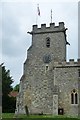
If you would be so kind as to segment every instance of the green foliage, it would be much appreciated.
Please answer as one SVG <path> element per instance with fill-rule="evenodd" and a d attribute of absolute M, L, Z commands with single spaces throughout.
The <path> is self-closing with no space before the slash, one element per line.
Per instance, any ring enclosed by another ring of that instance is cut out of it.
<path fill-rule="evenodd" d="M 15 120 L 15 119 L 18 120 L 80 120 L 80 118 L 75 118 L 63 116 L 58 116 L 44 115 L 29 115 L 31 116 L 23 115 L 17 115 L 9 113 L 5 113 L 1 116 L 3 116 L 3 118 L 7 118 L 7 120 L 8 120 L 9 117 L 9 120 Z M 11 118 L 12 119 L 10 119 L 10 118 Z"/>
<path fill-rule="evenodd" d="M 5 69 L 5 66 L 1 66 L 2 68 L 2 111 L 3 113 L 8 112 L 14 112 L 16 104 L 16 99 L 12 97 L 9 97 L 9 94 L 13 89 L 11 85 L 13 82 L 12 77 L 10 75 L 10 71 Z"/>
<path fill-rule="evenodd" d="M 0 65 L 0 106 L 2 106 L 2 67 L 1 66 L 3 65 Z M 1 112 L 1 111 L 0 110 L 0 112 Z"/>
<path fill-rule="evenodd" d="M 2 91 L 3 95 L 7 95 L 11 92 L 9 91 L 13 91 L 11 90 L 13 89 L 11 85 L 13 82 L 12 77 L 10 77 L 9 73 L 10 75 L 10 71 L 5 69 L 5 66 L 2 66 Z"/>
<path fill-rule="evenodd" d="M 19 93 L 19 84 L 17 84 L 13 89 L 13 91 L 18 91 Z"/>
<path fill-rule="evenodd" d="M 2 118 L 13 118 L 14 114 L 15 113 L 3 113 L 2 116 Z"/>

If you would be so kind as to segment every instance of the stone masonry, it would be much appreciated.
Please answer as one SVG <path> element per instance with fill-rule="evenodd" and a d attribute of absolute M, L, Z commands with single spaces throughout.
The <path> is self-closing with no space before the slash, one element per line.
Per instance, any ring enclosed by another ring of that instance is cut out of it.
<path fill-rule="evenodd" d="M 23 76 L 21 77 L 20 82 L 20 88 L 18 96 L 17 95 L 16 109 L 15 113 L 18 114 L 44 114 L 59 115 L 57 114 L 71 116 L 76 116 L 80 115 L 80 59 L 76 60 L 78 61 L 76 62 L 72 59 L 70 59 L 68 63 L 66 60 L 66 45 L 69 44 L 66 39 L 66 32 L 67 28 L 65 28 L 64 23 L 65 22 L 59 22 L 59 26 L 55 26 L 55 23 L 50 23 L 50 27 L 46 27 L 46 24 L 41 24 L 41 28 L 37 28 L 39 27 L 37 25 L 33 25 L 33 28 L 31 32 L 27 32 L 32 35 L 32 44 L 27 53 L 27 58 L 24 64 Z"/>

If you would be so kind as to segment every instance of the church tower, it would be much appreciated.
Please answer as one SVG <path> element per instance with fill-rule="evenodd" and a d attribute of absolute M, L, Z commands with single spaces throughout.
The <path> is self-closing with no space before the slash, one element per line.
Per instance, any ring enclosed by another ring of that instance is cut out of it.
<path fill-rule="evenodd" d="M 32 48 L 30 48 L 34 50 L 34 53 L 33 51 L 34 56 L 38 56 L 37 57 L 40 61 L 44 61 L 46 64 L 46 62 L 57 61 L 61 62 L 65 60 L 66 60 L 66 33 L 65 35 L 66 30 L 64 26 L 64 24 L 65 23 L 61 22 L 60 21 L 59 26 L 55 26 L 55 23 L 51 23 L 50 26 L 51 27 L 46 27 L 46 24 L 41 24 L 41 28 L 38 28 L 37 25 L 33 25 L 33 29 L 32 32 L 28 32 L 31 34 L 32 34 Z M 48 61 L 46 60 L 51 59 Z"/>
<path fill-rule="evenodd" d="M 70 78 L 70 72 L 68 73 L 70 65 L 72 66 L 72 62 L 68 67 L 68 64 L 66 64 L 66 44 L 70 44 L 66 41 L 66 30 L 67 30 L 64 25 L 64 22 L 59 22 L 59 26 L 55 26 L 55 23 L 50 23 L 50 27 L 46 27 L 46 24 L 41 24 L 41 28 L 37 28 L 39 27 L 37 25 L 33 25 L 32 31 L 27 33 L 32 34 L 32 44 L 30 48 L 28 49 L 27 54 L 27 59 L 24 64 L 24 68 L 23 75 L 20 81 L 20 89 L 19 94 L 17 98 L 17 102 L 16 106 L 17 110 L 18 113 L 41 114 L 51 114 L 58 115 L 60 109 L 58 108 L 60 107 L 62 111 L 62 113 L 63 115 L 63 112 L 68 113 L 69 110 L 65 107 L 68 102 L 65 102 L 70 100 L 69 99 L 67 100 L 63 99 L 67 96 L 65 94 L 62 90 L 64 86 L 68 90 L 69 85 L 71 85 L 71 83 L 70 81 L 68 81 L 68 75 Z M 70 93 L 73 88 L 70 90 L 69 88 L 68 94 L 69 92 L 68 99 L 70 95 Z M 68 82 L 66 85 L 66 83 L 65 83 L 63 87 L 63 82 Z M 78 69 L 73 69 L 75 70 L 72 72 L 76 73 L 78 73 L 74 71 Z M 77 88 L 75 89 L 78 89 L 77 86 L 73 85 Z M 79 66 L 75 64 L 76 66 L 76 68 Z M 65 74 L 67 73 L 67 75 L 65 78 Z M 73 70 L 72 68 L 71 66 L 71 70 Z M 74 75 L 76 74 L 71 73 Z M 78 79 L 79 78 L 75 79 L 78 80 Z M 59 63 L 60 65 L 57 64 Z M 74 68 L 74 63 L 73 66 Z M 62 103 L 60 102 L 63 101 Z M 77 78 L 77 74 L 76 75 Z M 70 84 L 68 84 L 69 83 L 70 82 Z"/>

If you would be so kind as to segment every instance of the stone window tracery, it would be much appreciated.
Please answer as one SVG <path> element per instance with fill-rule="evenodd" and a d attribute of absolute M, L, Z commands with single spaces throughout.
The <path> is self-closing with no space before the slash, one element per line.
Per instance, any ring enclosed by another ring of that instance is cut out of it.
<path fill-rule="evenodd" d="M 71 92 L 71 104 L 78 104 L 78 95 L 75 89 Z"/>

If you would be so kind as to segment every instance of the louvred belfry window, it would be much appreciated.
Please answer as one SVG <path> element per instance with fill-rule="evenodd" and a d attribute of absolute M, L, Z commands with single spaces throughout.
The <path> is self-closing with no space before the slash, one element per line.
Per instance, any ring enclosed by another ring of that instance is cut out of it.
<path fill-rule="evenodd" d="M 50 45 L 50 38 L 48 36 L 46 39 L 46 45 L 49 49 Z"/>

